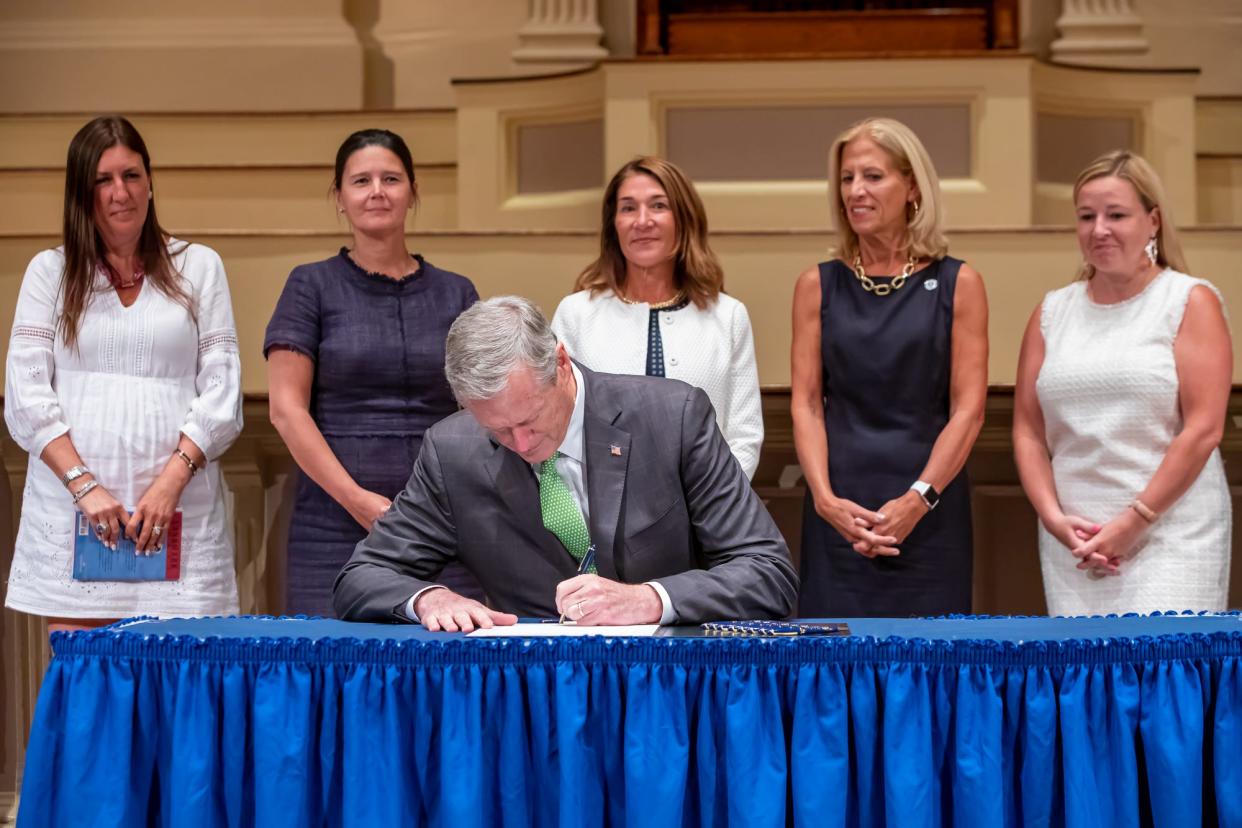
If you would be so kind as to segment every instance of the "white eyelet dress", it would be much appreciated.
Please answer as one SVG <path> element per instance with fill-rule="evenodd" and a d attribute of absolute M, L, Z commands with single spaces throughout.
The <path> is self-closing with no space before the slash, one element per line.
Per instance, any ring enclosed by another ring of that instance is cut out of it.
<path fill-rule="evenodd" d="M 101 272 L 81 320 L 77 348 L 68 349 L 56 329 L 62 305 L 63 250 L 47 250 L 37 255 L 28 267 L 20 290 L 7 360 L 5 418 L 12 438 L 30 454 L 21 517 L 5 601 L 11 609 L 44 616 L 80 618 L 114 618 L 138 615 L 172 616 L 237 613 L 238 605 L 231 529 L 228 524 L 224 483 L 216 460 L 238 436 L 242 425 L 239 351 L 227 281 L 219 256 L 208 247 L 169 240 L 173 263 L 196 304 L 197 326 L 183 307 L 146 282 L 132 306 L 125 308 Z M 130 510 L 167 464 L 183 433 L 202 450 L 210 462 L 186 485 L 178 508 L 183 512 L 181 576 L 176 582 L 84 582 L 71 579 L 75 510 L 70 494 L 40 456 L 49 443 L 66 432 L 96 479 Z"/>
<path fill-rule="evenodd" d="M 1145 489 L 1183 425 L 1173 347 L 1191 290 L 1201 284 L 1220 294 L 1210 283 L 1166 268 L 1139 295 L 1115 304 L 1101 305 L 1090 300 L 1083 280 L 1047 294 L 1040 319 L 1046 354 L 1035 386 L 1043 415 L 1057 494 L 1063 511 L 1102 524 L 1119 515 Z M 1076 568 L 1078 560 L 1040 525 L 1039 548 L 1049 613 L 1055 615 L 1225 609 L 1229 579 L 1231 531 L 1231 505 L 1220 453 L 1215 449 L 1190 489 L 1144 534 L 1132 560 L 1122 563 L 1120 576 L 1093 577 Z"/>

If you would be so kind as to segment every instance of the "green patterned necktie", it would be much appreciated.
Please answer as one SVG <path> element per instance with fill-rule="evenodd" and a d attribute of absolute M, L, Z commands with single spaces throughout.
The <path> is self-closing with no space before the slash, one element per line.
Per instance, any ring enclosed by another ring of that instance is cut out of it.
<path fill-rule="evenodd" d="M 581 511 L 570 490 L 556 468 L 556 459 L 560 456 L 558 452 L 541 463 L 538 478 L 543 525 L 557 537 L 575 560 L 581 561 L 590 544 L 590 536 Z M 587 571 L 594 574 L 597 568 L 593 564 Z"/>

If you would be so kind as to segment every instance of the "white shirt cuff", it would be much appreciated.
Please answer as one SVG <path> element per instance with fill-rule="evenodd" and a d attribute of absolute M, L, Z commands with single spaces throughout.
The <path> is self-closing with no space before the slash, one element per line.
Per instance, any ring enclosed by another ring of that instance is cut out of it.
<path fill-rule="evenodd" d="M 676 613 L 673 607 L 670 597 L 664 587 L 658 581 L 649 581 L 645 583 L 653 588 L 659 596 L 662 606 L 662 613 L 658 623 L 661 625 L 668 625 L 673 623 L 676 619 Z"/>
<path fill-rule="evenodd" d="M 421 595 L 430 590 L 448 588 L 442 585 L 433 584 L 422 589 L 417 592 L 408 600 L 404 606 L 404 610 L 407 617 L 415 623 L 421 623 L 421 622 L 414 609 L 416 601 Z"/>

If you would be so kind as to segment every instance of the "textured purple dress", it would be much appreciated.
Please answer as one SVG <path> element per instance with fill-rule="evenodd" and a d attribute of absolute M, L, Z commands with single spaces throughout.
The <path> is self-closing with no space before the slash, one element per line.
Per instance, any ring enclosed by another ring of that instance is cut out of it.
<path fill-rule="evenodd" d="M 416 255 L 419 269 L 399 281 L 358 268 L 343 247 L 338 256 L 293 269 L 265 333 L 264 356 L 274 347 L 286 347 L 310 357 L 316 363 L 309 411 L 336 457 L 359 485 L 391 499 L 405 487 L 427 428 L 458 409 L 444 375 L 445 336 L 455 318 L 479 298 L 473 284 L 465 277 L 439 269 Z M 333 616 L 331 598 L 334 579 L 366 532 L 349 513 L 306 475 L 300 472 L 288 542 L 286 613 Z M 475 579 L 458 564 L 442 572 L 440 582 L 473 597 L 483 597 Z"/>

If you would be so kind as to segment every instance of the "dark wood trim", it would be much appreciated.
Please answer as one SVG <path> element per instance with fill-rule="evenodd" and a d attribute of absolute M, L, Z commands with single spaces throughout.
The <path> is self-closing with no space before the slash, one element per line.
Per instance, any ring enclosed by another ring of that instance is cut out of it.
<path fill-rule="evenodd" d="M 636 10 L 637 23 L 636 28 L 636 54 L 643 58 L 664 55 L 667 49 L 659 6 L 659 0 L 638 0 Z"/>
<path fill-rule="evenodd" d="M 637 58 L 625 58 L 607 59 L 604 63 L 645 63 L 653 61 L 676 63 L 703 63 L 736 62 L 771 63 L 806 61 L 891 60 L 938 60 L 987 58 L 994 59 L 1035 58 L 1034 53 L 1023 51 L 975 49 L 947 49 L 934 51 L 923 50 L 895 51 L 790 52 L 778 55 L 742 53 L 697 54 L 689 55 L 663 54 Z"/>
<path fill-rule="evenodd" d="M 868 8 L 845 8 L 833 3 L 807 4 L 806 8 L 773 8 L 767 3 L 729 3 L 725 8 L 696 7 L 658 0 L 639 0 L 636 7 L 636 53 L 639 60 L 693 58 L 720 59 L 838 57 L 843 55 L 872 57 L 878 54 L 890 56 L 931 55 L 972 51 L 991 53 L 1017 50 L 1020 40 L 1017 0 L 963 3 L 938 3 L 932 8 L 920 8 L 900 3 L 867 3 Z"/>
<path fill-rule="evenodd" d="M 1018 0 L 993 0 L 989 23 L 989 41 L 992 49 L 1018 49 L 1020 44 L 1020 34 Z"/>

